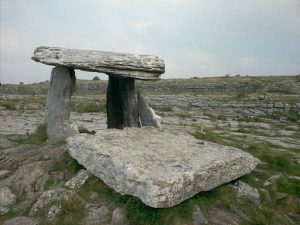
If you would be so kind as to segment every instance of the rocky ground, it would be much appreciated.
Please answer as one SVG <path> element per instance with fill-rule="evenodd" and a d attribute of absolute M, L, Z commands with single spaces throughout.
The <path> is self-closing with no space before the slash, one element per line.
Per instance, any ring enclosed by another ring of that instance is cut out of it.
<path fill-rule="evenodd" d="M 45 95 L 35 92 L 29 95 L 26 85 L 22 86 L 27 95 L 19 95 L 15 93 L 1 90 L 0 107 L 0 224 L 155 224 L 213 224 L 217 225 L 238 224 L 300 224 L 300 92 L 294 87 L 297 81 L 285 78 L 264 80 L 247 78 L 248 92 L 238 86 L 238 78 L 233 78 L 233 82 L 229 81 L 231 77 L 222 79 L 192 79 L 173 82 L 159 83 L 157 91 L 150 91 L 156 88 L 150 84 L 145 89 L 146 99 L 161 117 L 161 123 L 164 128 L 183 130 L 200 139 L 243 149 L 261 160 L 261 162 L 254 172 L 235 181 L 217 188 L 212 191 L 200 193 L 188 200 L 174 207 L 166 209 L 154 209 L 144 205 L 139 199 L 118 194 L 89 173 L 67 154 L 65 142 L 51 144 L 47 142 L 43 122 Z M 105 107 L 105 95 L 94 95 L 97 88 L 91 85 L 87 95 L 74 95 L 71 120 L 79 126 L 81 132 L 92 133 L 106 128 Z M 210 91 L 219 88 L 221 82 L 224 91 Z M 15 90 L 19 87 L 10 86 L 11 90 Z"/>

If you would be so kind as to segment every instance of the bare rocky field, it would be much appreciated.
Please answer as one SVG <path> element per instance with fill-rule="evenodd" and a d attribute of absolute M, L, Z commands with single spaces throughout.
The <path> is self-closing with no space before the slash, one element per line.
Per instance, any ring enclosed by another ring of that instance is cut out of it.
<path fill-rule="evenodd" d="M 95 224 L 137 224 L 175 224 L 180 225 L 187 224 L 237 225 L 242 224 L 287 225 L 300 224 L 300 81 L 291 76 L 283 77 L 251 77 L 205 78 L 163 80 L 152 82 L 137 82 L 137 87 L 144 95 L 146 100 L 160 117 L 161 124 L 165 129 L 180 130 L 191 134 L 199 139 L 239 148 L 260 159 L 260 163 L 252 173 L 230 183 L 221 186 L 211 191 L 200 193 L 176 206 L 164 209 L 157 209 L 146 206 L 137 198 L 118 194 L 108 187 L 102 181 L 88 173 L 84 168 L 68 155 L 65 142 L 53 144 L 48 143 L 43 125 L 45 104 L 48 82 L 26 85 L 0 85 L 0 224 Z M 88 81 L 78 80 L 76 93 L 72 98 L 72 112 L 71 119 L 79 128 L 81 133 L 93 133 L 106 128 L 105 99 L 106 81 Z"/>

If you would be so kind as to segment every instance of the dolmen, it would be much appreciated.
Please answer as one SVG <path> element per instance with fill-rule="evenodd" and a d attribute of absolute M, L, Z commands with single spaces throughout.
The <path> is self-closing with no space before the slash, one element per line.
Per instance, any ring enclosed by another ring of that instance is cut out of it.
<path fill-rule="evenodd" d="M 71 135 L 73 130 L 69 127 L 69 121 L 71 109 L 71 97 L 74 91 L 76 79 L 74 70 L 77 69 L 84 71 L 98 72 L 107 74 L 109 77 L 107 92 L 107 102 L 106 106 L 107 112 L 107 122 L 108 128 L 115 128 L 122 129 L 125 127 L 138 127 L 142 125 L 146 126 L 150 125 L 157 126 L 157 121 L 150 109 L 144 102 L 140 94 L 138 97 L 135 88 L 135 80 L 157 80 L 161 74 L 165 72 L 165 66 L 163 60 L 155 56 L 118 53 L 101 51 L 87 50 L 70 49 L 54 47 L 47 47 L 43 46 L 35 49 L 32 59 L 43 64 L 55 66 L 52 70 L 48 92 L 45 116 L 45 124 L 47 128 L 47 135 L 49 140 L 56 141 L 62 140 Z"/>
<path fill-rule="evenodd" d="M 55 67 L 52 71 L 47 100 L 45 123 L 47 127 L 47 134 L 49 139 L 56 140 L 67 137 L 67 147 L 70 155 L 88 170 L 117 192 L 126 195 L 131 195 L 140 198 L 143 203 L 153 208 L 165 208 L 174 206 L 202 191 L 208 191 L 250 173 L 260 161 L 247 153 L 236 148 L 198 140 L 191 135 L 180 131 L 161 128 L 152 109 L 147 104 L 140 93 L 136 93 L 134 83 L 135 79 L 146 80 L 156 80 L 166 70 L 163 60 L 154 56 L 117 53 L 99 51 L 67 49 L 48 47 L 38 47 L 34 53 L 33 60 Z M 107 119 L 108 129 L 101 130 L 92 135 L 84 133 L 78 134 L 71 134 L 67 125 L 70 117 L 70 99 L 74 90 L 75 78 L 75 69 L 105 73 L 109 76 L 107 92 Z"/>

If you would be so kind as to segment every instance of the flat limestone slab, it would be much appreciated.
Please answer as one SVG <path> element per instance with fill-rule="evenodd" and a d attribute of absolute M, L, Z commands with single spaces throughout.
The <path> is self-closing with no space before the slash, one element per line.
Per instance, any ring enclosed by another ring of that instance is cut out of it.
<path fill-rule="evenodd" d="M 249 173 L 256 167 L 258 160 L 247 153 L 241 150 L 232 147 L 228 147 L 208 142 L 202 143 L 189 134 L 177 131 L 160 129 L 148 127 L 141 128 L 127 128 L 124 130 L 110 129 L 99 131 L 95 135 L 81 134 L 71 137 L 67 139 L 68 150 L 72 157 L 116 191 L 120 193 L 139 197 L 146 205 L 157 208 L 164 208 L 173 206 L 189 198 L 202 191 L 207 191 Z"/>
<path fill-rule="evenodd" d="M 55 47 L 48 47 L 42 46 L 35 49 L 32 59 L 39 62 L 49 65 L 58 66 L 63 66 L 75 69 L 79 69 L 85 71 L 99 72 L 120 77 L 124 77 L 145 80 L 151 80 L 158 79 L 161 74 L 165 72 L 165 65 L 163 60 L 155 56 L 147 55 L 140 55 L 120 53 L 102 51 L 88 50 L 70 49 Z"/>

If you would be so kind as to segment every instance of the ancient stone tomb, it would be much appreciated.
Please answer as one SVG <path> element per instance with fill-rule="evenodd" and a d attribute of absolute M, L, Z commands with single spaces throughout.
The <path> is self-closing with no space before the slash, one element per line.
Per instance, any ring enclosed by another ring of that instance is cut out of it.
<path fill-rule="evenodd" d="M 67 138 L 67 144 L 70 155 L 117 192 L 139 197 L 144 203 L 152 207 L 159 208 L 172 207 L 202 191 L 208 191 L 222 184 L 229 182 L 249 173 L 256 167 L 258 160 L 246 152 L 235 148 L 198 140 L 192 136 L 184 132 L 159 128 L 159 125 L 152 110 L 143 99 L 141 93 L 136 93 L 134 83 L 135 79 L 148 80 L 158 79 L 165 69 L 164 61 L 154 56 L 125 54 L 99 51 L 66 49 L 49 47 L 38 47 L 34 53 L 33 60 L 55 67 L 52 71 L 47 101 L 45 122 L 47 126 L 48 139 L 55 141 Z M 74 69 L 106 73 L 109 77 L 107 92 L 107 122 L 108 128 L 119 128 L 102 130 L 93 135 L 85 134 L 74 134 L 69 126 L 70 108 L 70 99 L 74 89 L 75 81 Z"/>
<path fill-rule="evenodd" d="M 106 73 L 109 77 L 107 92 L 107 122 L 108 128 L 117 128 L 146 126 L 149 125 L 157 126 L 157 122 L 150 110 L 144 102 L 140 94 L 137 99 L 135 88 L 135 79 L 146 80 L 156 80 L 165 70 L 164 61 L 155 56 L 145 55 L 139 55 L 87 50 L 68 49 L 53 47 L 38 47 L 34 52 L 33 60 L 42 63 L 55 66 L 52 71 L 47 99 L 45 123 L 47 127 L 48 140 L 58 141 L 64 139 L 69 136 L 73 132 L 68 126 L 71 108 L 71 98 L 74 88 L 76 79 L 74 69 L 97 72 Z"/>

